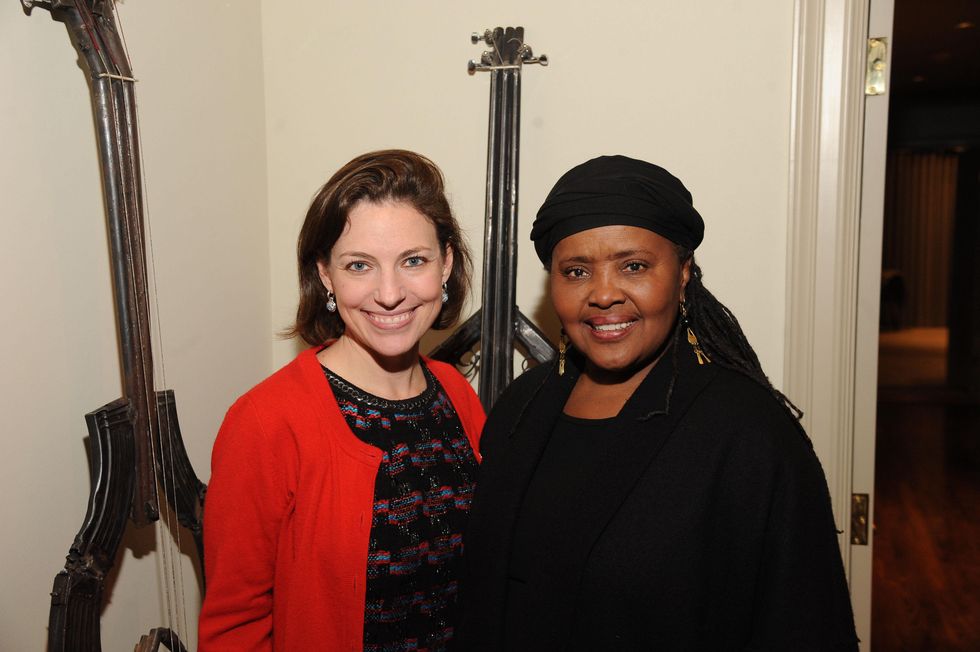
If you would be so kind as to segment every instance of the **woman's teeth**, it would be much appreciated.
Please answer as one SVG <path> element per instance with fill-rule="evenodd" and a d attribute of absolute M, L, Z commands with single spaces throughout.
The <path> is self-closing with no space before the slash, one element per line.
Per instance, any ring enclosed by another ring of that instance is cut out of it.
<path fill-rule="evenodd" d="M 592 325 L 593 330 L 600 331 L 611 331 L 622 330 L 632 325 L 636 320 L 618 323 L 596 325 Z"/>
<path fill-rule="evenodd" d="M 385 324 L 396 324 L 407 320 L 411 315 L 411 310 L 397 315 L 385 316 L 376 314 L 371 317 L 376 321 Z"/>

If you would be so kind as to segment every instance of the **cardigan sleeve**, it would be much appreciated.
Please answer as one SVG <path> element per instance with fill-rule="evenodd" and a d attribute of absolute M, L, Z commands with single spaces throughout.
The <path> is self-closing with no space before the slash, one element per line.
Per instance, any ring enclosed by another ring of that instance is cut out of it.
<path fill-rule="evenodd" d="M 279 532 L 293 502 L 284 478 L 283 451 L 280 443 L 271 439 L 255 406 L 247 395 L 233 405 L 220 428 L 212 453 L 212 473 L 205 504 L 204 533 L 206 593 L 199 624 L 199 648 L 200 652 L 237 651 L 268 651 L 272 649 L 272 594 Z"/>
<path fill-rule="evenodd" d="M 756 586 L 751 637 L 747 650 L 792 650 L 800 652 L 857 652 L 858 645 L 827 484 L 822 469 L 812 449 L 791 425 L 784 432 L 775 454 L 772 491 L 767 524 L 763 540 L 762 565 Z"/>

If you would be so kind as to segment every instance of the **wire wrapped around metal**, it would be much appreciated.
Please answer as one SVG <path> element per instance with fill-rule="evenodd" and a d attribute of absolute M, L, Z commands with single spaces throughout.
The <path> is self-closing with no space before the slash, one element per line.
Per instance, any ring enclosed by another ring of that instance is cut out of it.
<path fill-rule="evenodd" d="M 147 268 L 141 163 L 134 79 L 113 6 L 109 0 L 21 0 L 27 14 L 36 7 L 49 10 L 54 19 L 65 24 L 71 40 L 89 74 L 106 209 L 116 322 L 125 395 L 86 415 L 89 436 L 90 493 L 84 522 L 69 549 L 66 564 L 54 580 L 49 621 L 48 646 L 49 652 L 97 652 L 102 650 L 100 616 L 106 597 L 106 577 L 114 564 L 129 520 L 137 527 L 164 521 L 168 529 L 159 535 L 160 547 L 171 576 L 165 590 L 172 623 L 152 630 L 136 644 L 136 652 L 149 652 L 164 647 L 174 652 L 186 650 L 180 638 L 187 619 L 178 615 L 183 606 L 182 573 L 173 567 L 180 558 L 180 525 L 191 532 L 199 559 L 203 559 L 201 519 L 206 488 L 195 475 L 182 442 L 172 390 L 155 390 L 148 288 L 151 278 Z"/>

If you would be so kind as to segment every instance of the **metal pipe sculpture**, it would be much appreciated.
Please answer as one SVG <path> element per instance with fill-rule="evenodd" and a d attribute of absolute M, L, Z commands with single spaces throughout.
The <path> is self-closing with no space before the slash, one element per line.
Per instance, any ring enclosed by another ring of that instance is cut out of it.
<path fill-rule="evenodd" d="M 110 0 L 21 0 L 27 14 L 34 8 L 47 9 L 55 20 L 63 23 L 89 74 L 107 216 L 116 319 L 122 368 L 124 396 L 86 415 L 90 439 L 91 490 L 83 524 L 70 547 L 64 569 L 55 577 L 49 620 L 48 651 L 53 652 L 97 652 L 101 650 L 100 612 L 103 607 L 106 577 L 115 562 L 128 519 L 138 527 L 165 519 L 177 543 L 166 533 L 160 536 L 165 555 L 179 555 L 179 523 L 191 531 L 199 557 L 203 559 L 201 521 L 206 486 L 195 475 L 181 439 L 173 391 L 154 389 L 144 228 L 144 208 L 134 79 Z M 174 652 L 184 651 L 177 622 L 170 627 L 153 629 L 136 644 L 136 652 L 150 652 L 163 646 Z M 180 587 L 174 586 L 172 595 L 183 595 Z"/>
<path fill-rule="evenodd" d="M 515 342 L 522 346 L 527 356 L 539 363 L 552 359 L 555 354 L 554 348 L 538 328 L 516 306 L 517 240 L 521 73 L 524 64 L 548 65 L 546 55 L 535 57 L 530 47 L 524 43 L 524 27 L 498 27 L 472 36 L 473 44 L 484 41 L 490 48 L 483 53 L 480 61 L 469 61 L 468 73 L 487 72 L 491 75 L 490 94 L 482 305 L 453 335 L 431 353 L 431 357 L 459 365 L 479 341 L 481 350 L 475 363 L 479 371 L 479 397 L 488 411 L 513 377 L 513 355 Z"/>

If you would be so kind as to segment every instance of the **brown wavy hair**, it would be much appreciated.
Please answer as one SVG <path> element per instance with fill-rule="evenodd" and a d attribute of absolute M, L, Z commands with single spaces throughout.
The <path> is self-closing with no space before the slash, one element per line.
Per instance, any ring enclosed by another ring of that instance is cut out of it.
<path fill-rule="evenodd" d="M 355 158 L 338 170 L 314 196 L 299 235 L 297 250 L 300 296 L 295 325 L 284 332 L 285 337 L 299 336 L 310 345 L 319 345 L 344 333 L 344 324 L 338 313 L 326 310 L 327 292 L 319 276 L 317 262 L 329 260 L 331 250 L 347 225 L 350 212 L 356 204 L 365 200 L 375 203 L 394 201 L 407 203 L 429 219 L 435 227 L 438 240 L 444 253 L 450 248 L 453 253 L 453 265 L 446 287 L 450 298 L 442 307 L 433 326 L 434 329 L 444 329 L 456 324 L 470 286 L 470 254 L 445 194 L 444 175 L 431 160 L 419 154 L 404 150 L 383 150 L 364 154 Z"/>

